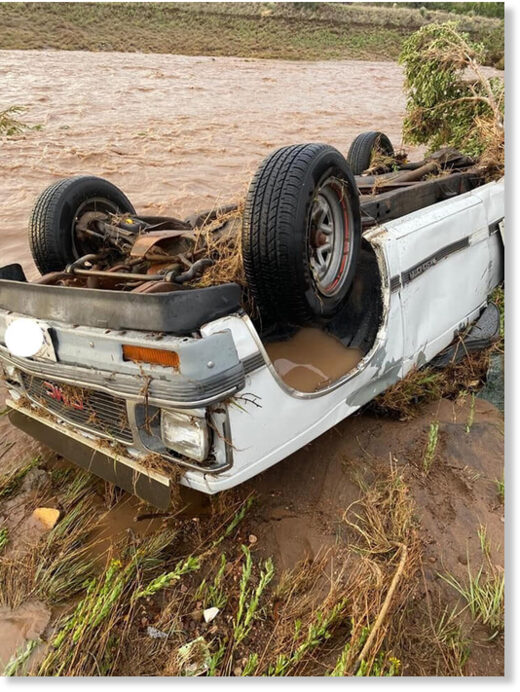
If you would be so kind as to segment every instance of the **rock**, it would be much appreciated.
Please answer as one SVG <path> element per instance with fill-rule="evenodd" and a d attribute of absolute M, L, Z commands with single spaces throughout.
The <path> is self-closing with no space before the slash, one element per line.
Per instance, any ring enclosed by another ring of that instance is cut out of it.
<path fill-rule="evenodd" d="M 211 653 L 208 645 L 203 637 L 199 637 L 194 640 L 189 642 L 178 649 L 177 658 L 181 673 L 187 676 L 196 676 L 204 674 L 208 670 L 211 663 Z"/>
<path fill-rule="evenodd" d="M 250 544 L 252 545 L 256 544 L 258 539 L 257 538 L 254 534 L 250 534 L 248 539 Z"/>
<path fill-rule="evenodd" d="M 234 675 L 235 676 L 240 677 L 242 673 L 242 669 L 240 666 L 236 666 L 233 671 Z"/>
<path fill-rule="evenodd" d="M 26 475 L 23 481 L 21 491 L 24 492 L 28 492 L 40 488 L 44 485 L 49 481 L 49 475 L 44 469 L 32 468 Z"/>
<path fill-rule="evenodd" d="M 60 514 L 59 510 L 52 508 L 40 507 L 33 510 L 32 517 L 39 522 L 42 527 L 47 530 L 51 530 L 56 524 L 59 518 Z"/>
<path fill-rule="evenodd" d="M 147 629 L 147 633 L 150 638 L 155 639 L 164 639 L 168 638 L 168 634 L 152 626 L 148 626 Z"/>
<path fill-rule="evenodd" d="M 212 621 L 217 616 L 220 611 L 220 609 L 216 607 L 212 607 L 205 609 L 203 612 L 203 616 L 206 623 L 208 623 Z"/>
<path fill-rule="evenodd" d="M 197 609 L 191 612 L 191 616 L 192 620 L 196 622 L 200 622 L 202 619 L 203 615 L 203 611 L 199 609 Z"/>
<path fill-rule="evenodd" d="M 477 396 L 488 401 L 498 408 L 500 411 L 504 412 L 504 358 L 503 354 L 493 354 L 490 358 L 490 364 L 487 372 L 486 383 Z"/>

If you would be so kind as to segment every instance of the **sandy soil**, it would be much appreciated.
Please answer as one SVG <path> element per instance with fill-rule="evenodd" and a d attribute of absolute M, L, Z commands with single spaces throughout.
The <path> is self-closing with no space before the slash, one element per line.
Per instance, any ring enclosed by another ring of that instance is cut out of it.
<path fill-rule="evenodd" d="M 0 79 L 2 83 L 1 109 L 15 104 L 27 106 L 26 123 L 43 125 L 41 130 L 28 131 L 22 136 L 2 142 L 3 164 L 0 171 L 2 262 L 21 261 L 25 269 L 32 268 L 25 231 L 33 200 L 45 187 L 61 177 L 89 173 L 108 178 L 125 191 L 139 212 L 186 215 L 241 196 L 261 159 L 277 146 L 306 141 L 321 141 L 332 144 L 346 154 L 353 138 L 362 131 L 377 129 L 386 132 L 397 146 L 400 142 L 404 103 L 401 68 L 394 63 L 349 61 L 306 62 L 135 54 L 41 51 L 0 51 Z"/>

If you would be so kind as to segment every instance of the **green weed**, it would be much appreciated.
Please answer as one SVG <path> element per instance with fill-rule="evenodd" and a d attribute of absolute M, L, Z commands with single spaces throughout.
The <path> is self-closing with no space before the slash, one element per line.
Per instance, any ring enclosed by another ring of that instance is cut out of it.
<path fill-rule="evenodd" d="M 422 463 L 424 472 L 428 474 L 436 455 L 438 442 L 439 425 L 438 421 L 430 424 L 427 444 Z"/>
<path fill-rule="evenodd" d="M 491 629 L 493 637 L 503 630 L 504 624 L 504 575 L 493 570 L 490 575 L 484 575 L 482 565 L 476 575 L 472 574 L 470 566 L 468 561 L 468 576 L 467 583 L 460 582 L 451 574 L 438 575 L 445 581 L 454 588 L 465 601 L 474 620 L 486 625 Z"/>

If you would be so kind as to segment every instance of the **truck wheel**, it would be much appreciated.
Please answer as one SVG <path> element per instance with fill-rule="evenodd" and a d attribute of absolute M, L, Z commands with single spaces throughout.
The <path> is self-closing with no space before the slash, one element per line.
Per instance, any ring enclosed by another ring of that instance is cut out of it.
<path fill-rule="evenodd" d="M 71 262 L 85 254 L 96 251 L 96 241 L 79 230 L 76 225 L 88 213 L 101 216 L 107 213 L 122 213 L 135 214 L 134 208 L 122 191 L 106 180 L 92 176 L 78 176 L 57 181 L 42 192 L 35 202 L 29 222 L 29 244 L 34 261 L 41 274 L 62 270 Z"/>
<path fill-rule="evenodd" d="M 246 278 L 256 305 L 263 317 L 270 320 L 300 324 L 330 318 L 339 310 L 351 284 L 355 271 L 361 236 L 361 226 L 358 191 L 354 179 L 342 154 L 331 146 L 313 143 L 284 147 L 274 152 L 265 159 L 254 176 L 248 191 L 244 213 L 242 233 L 242 249 Z"/>
<path fill-rule="evenodd" d="M 373 155 L 378 151 L 385 156 L 394 157 L 394 150 L 391 141 L 384 133 L 371 131 L 360 134 L 355 138 L 350 147 L 347 156 L 347 161 L 354 175 L 360 175 L 370 167 Z"/>

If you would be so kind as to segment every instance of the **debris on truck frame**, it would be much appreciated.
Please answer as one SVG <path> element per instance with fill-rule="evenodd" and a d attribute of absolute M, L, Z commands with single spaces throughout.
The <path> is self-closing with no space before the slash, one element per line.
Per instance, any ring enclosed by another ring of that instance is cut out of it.
<path fill-rule="evenodd" d="M 55 186 L 44 191 L 36 203 L 31 225 L 32 247 L 36 262 L 44 274 L 36 283 L 146 293 L 157 293 L 235 282 L 243 288 L 247 285 L 242 254 L 241 230 L 244 210 L 242 205 L 231 205 L 193 215 L 183 220 L 173 217 L 146 216 L 112 210 L 95 199 L 79 210 L 75 220 L 75 238 L 73 248 L 79 256 L 58 270 L 51 270 L 47 256 L 42 256 L 49 250 L 37 241 L 42 236 L 42 226 L 38 215 L 39 207 Z M 354 177 L 360 196 L 363 228 L 367 228 L 384 219 L 388 220 L 426 204 L 429 198 L 431 203 L 456 191 L 474 186 L 481 175 L 474 160 L 450 148 L 443 149 L 418 162 L 408 162 L 404 154 L 378 148 L 383 133 L 369 132 L 358 137 L 362 139 L 369 137 L 371 148 L 365 151 L 353 142 L 349 156 L 357 169 L 366 165 L 366 173 Z M 435 179 L 440 185 L 419 185 L 424 180 L 430 183 Z M 81 177 L 62 182 L 82 181 Z M 379 211 L 381 206 L 385 207 L 386 213 Z"/>

